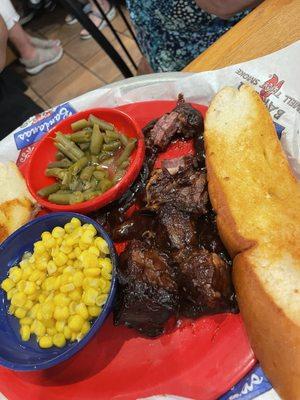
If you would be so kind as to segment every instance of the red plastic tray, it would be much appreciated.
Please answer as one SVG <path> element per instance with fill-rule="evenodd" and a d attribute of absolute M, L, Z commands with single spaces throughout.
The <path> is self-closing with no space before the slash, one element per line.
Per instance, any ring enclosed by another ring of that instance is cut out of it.
<path fill-rule="evenodd" d="M 255 362 L 240 315 L 220 314 L 213 316 L 201 318 L 195 321 L 180 321 L 176 329 L 156 339 L 147 339 L 124 327 L 113 327 L 111 316 L 88 345 L 80 352 L 69 360 L 51 369 L 37 372 L 16 372 L 0 368 L 0 391 L 11 400 L 45 400 L 90 400 L 94 399 L 109 400 L 132 400 L 158 394 L 169 394 L 187 397 L 197 400 L 215 400 L 234 385 L 251 369 Z M 152 119 L 172 109 L 176 103 L 172 101 L 152 101 L 125 105 L 119 108 L 133 116 L 141 127 Z M 170 149 L 162 158 L 168 158 L 192 152 L 192 146 L 188 143 L 172 145 Z M 194 105 L 204 114 L 207 107 Z"/>

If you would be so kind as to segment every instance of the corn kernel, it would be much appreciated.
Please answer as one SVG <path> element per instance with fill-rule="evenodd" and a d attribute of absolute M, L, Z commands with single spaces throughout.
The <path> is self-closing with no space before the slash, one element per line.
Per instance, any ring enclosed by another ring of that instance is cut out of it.
<path fill-rule="evenodd" d="M 10 269 L 9 278 L 15 283 L 19 282 L 21 280 L 22 276 L 22 271 L 21 269 L 17 267 L 14 267 Z"/>
<path fill-rule="evenodd" d="M 53 259 L 55 263 L 58 267 L 62 266 L 66 264 L 68 260 L 68 258 L 64 253 L 60 252 L 53 258 Z"/>
<path fill-rule="evenodd" d="M 48 261 L 45 259 L 41 260 L 43 259 L 39 259 L 36 263 L 35 265 L 38 270 L 41 271 L 45 271 L 47 268 Z"/>
<path fill-rule="evenodd" d="M 95 289 L 90 287 L 85 290 L 82 296 L 82 301 L 87 305 L 95 305 L 97 296 L 98 296 L 98 291 Z"/>
<path fill-rule="evenodd" d="M 55 289 L 55 281 L 56 279 L 52 276 L 50 277 L 49 277 L 44 281 L 42 285 L 43 289 L 50 292 L 51 291 Z"/>
<path fill-rule="evenodd" d="M 88 311 L 90 316 L 93 317 L 98 317 L 96 316 L 100 315 L 101 309 L 101 307 L 95 305 L 93 306 L 88 306 Z"/>
<path fill-rule="evenodd" d="M 38 298 L 40 304 L 43 304 L 44 303 L 46 299 L 46 295 L 43 293 L 39 295 Z"/>
<path fill-rule="evenodd" d="M 21 319 L 19 320 L 21 321 L 19 321 L 21 325 L 30 325 L 34 322 L 33 321 L 30 317 L 25 317 Z"/>
<path fill-rule="evenodd" d="M 56 278 L 55 276 L 54 284 L 54 288 L 55 290 L 59 289 L 62 283 L 61 280 L 61 276 L 57 276 Z"/>
<path fill-rule="evenodd" d="M 1 284 L 1 288 L 5 291 L 7 292 L 13 288 L 15 287 L 15 283 L 10 278 L 6 278 Z"/>
<path fill-rule="evenodd" d="M 65 245 L 71 248 L 77 244 L 78 243 L 78 239 L 73 236 L 70 235 L 65 241 L 65 243 L 64 241 Z"/>
<path fill-rule="evenodd" d="M 57 329 L 56 331 L 55 327 L 50 327 L 46 329 L 47 336 L 48 335 L 53 336 L 57 334 Z"/>
<path fill-rule="evenodd" d="M 107 258 L 103 258 L 99 260 L 100 267 L 102 268 L 102 271 L 104 271 L 108 273 L 111 273 L 112 271 L 112 264 L 110 259 L 106 257 Z"/>
<path fill-rule="evenodd" d="M 70 328 L 68 327 L 70 326 L 65 326 L 63 332 L 64 335 L 67 340 L 71 338 L 72 332 Z"/>
<path fill-rule="evenodd" d="M 107 283 L 106 278 L 105 280 L 102 276 L 100 279 L 99 277 L 99 286 L 101 290 L 102 293 L 105 289 L 106 287 L 106 281 Z"/>
<path fill-rule="evenodd" d="M 18 290 L 18 291 L 23 292 L 25 288 L 26 284 L 26 281 L 24 280 L 22 280 L 18 282 L 16 286 Z"/>
<path fill-rule="evenodd" d="M 68 256 L 69 260 L 73 260 L 76 259 L 76 255 L 74 251 L 73 251 L 69 253 Z"/>
<path fill-rule="evenodd" d="M 44 245 L 46 249 L 50 249 L 54 247 L 55 247 L 56 243 L 56 239 L 50 235 L 50 237 L 49 237 L 45 240 L 43 240 Z"/>
<path fill-rule="evenodd" d="M 60 307 L 67 306 L 68 306 L 71 300 L 65 295 L 63 293 L 59 293 L 54 296 L 54 304 L 57 306 L 62 306 Z"/>
<path fill-rule="evenodd" d="M 59 332 L 63 332 L 64 328 L 66 324 L 66 323 L 67 322 L 63 321 L 60 320 L 56 322 L 55 327 L 58 333 Z"/>
<path fill-rule="evenodd" d="M 43 322 L 46 328 L 55 328 L 55 323 L 57 322 L 53 319 L 55 318 L 50 318 L 52 319 L 44 319 Z"/>
<path fill-rule="evenodd" d="M 68 325 L 73 332 L 80 332 L 82 328 L 84 321 L 84 319 L 79 315 L 73 315 L 75 316 L 71 316 L 68 321 Z"/>
<path fill-rule="evenodd" d="M 33 323 L 33 334 L 34 332 L 36 336 L 40 337 L 45 335 L 46 331 L 46 329 L 44 325 L 41 321 L 35 320 Z"/>
<path fill-rule="evenodd" d="M 76 340 L 77 340 L 77 337 L 79 335 L 75 332 L 74 332 L 71 334 L 70 341 L 73 342 Z"/>
<path fill-rule="evenodd" d="M 63 239 L 64 238 L 60 237 L 55 239 L 56 241 L 56 246 L 60 246 L 62 244 L 63 240 Z"/>
<path fill-rule="evenodd" d="M 51 233 L 48 231 L 46 231 L 41 234 L 41 238 L 43 242 L 46 241 L 51 237 L 52 237 Z"/>
<path fill-rule="evenodd" d="M 39 342 L 39 346 L 42 348 L 49 348 L 53 346 L 53 341 L 51 336 L 44 336 L 40 338 Z"/>
<path fill-rule="evenodd" d="M 65 335 L 64 337 L 63 333 L 57 333 L 57 334 L 53 336 L 53 344 L 57 347 L 61 348 L 65 346 L 66 342 Z"/>
<path fill-rule="evenodd" d="M 106 272 L 107 271 L 103 271 L 102 269 L 101 274 L 101 276 L 106 280 L 110 281 L 112 278 L 111 274 Z"/>
<path fill-rule="evenodd" d="M 50 260 L 47 265 L 47 271 L 49 275 L 50 275 L 54 274 L 57 270 L 57 265 L 53 262 L 55 261 Z"/>
<path fill-rule="evenodd" d="M 20 334 L 22 341 L 28 341 L 30 338 L 30 333 L 31 335 L 30 328 L 28 325 L 22 325 L 20 329 Z"/>
<path fill-rule="evenodd" d="M 48 320 L 49 320 L 53 317 L 54 309 L 54 304 L 49 302 L 48 302 L 41 305 L 41 312 L 43 316 L 43 319 Z"/>
<path fill-rule="evenodd" d="M 31 310 L 28 311 L 28 317 L 33 318 L 31 319 L 35 319 L 40 306 L 39 304 L 35 304 L 31 309 Z"/>
<path fill-rule="evenodd" d="M 65 235 L 65 231 L 64 228 L 60 227 L 55 227 L 52 231 L 52 236 L 55 238 L 61 238 Z"/>
<path fill-rule="evenodd" d="M 69 311 L 70 315 L 72 315 L 76 314 L 76 310 L 77 302 L 75 301 L 71 301 L 71 303 L 69 305 Z"/>
<path fill-rule="evenodd" d="M 71 253 L 72 252 L 72 248 L 71 246 L 63 245 L 60 247 L 60 251 L 65 254 L 67 255 Z"/>
<path fill-rule="evenodd" d="M 111 285 L 110 281 L 106 281 L 106 285 L 104 289 L 102 290 L 102 294 L 106 294 L 109 293 Z"/>
<path fill-rule="evenodd" d="M 54 318 L 61 321 L 66 320 L 69 316 L 69 310 L 67 306 L 63 306 L 63 307 L 56 306 L 55 310 L 54 311 Z"/>
<path fill-rule="evenodd" d="M 96 278 L 86 277 L 85 279 L 84 277 L 83 283 L 82 285 L 84 289 L 88 289 L 90 287 L 94 288 L 99 290 L 100 286 L 100 282 L 101 278 Z"/>
<path fill-rule="evenodd" d="M 10 289 L 7 293 L 7 299 L 10 300 L 11 300 L 14 294 L 17 293 L 17 289 L 15 288 Z"/>
<path fill-rule="evenodd" d="M 84 274 L 80 271 L 76 271 L 73 276 L 72 278 L 73 280 L 73 284 L 74 282 L 75 287 L 81 287 L 83 283 L 84 278 Z"/>
<path fill-rule="evenodd" d="M 75 230 L 75 226 L 73 224 L 69 223 L 68 223 L 66 224 L 65 224 L 64 228 L 66 233 L 71 233 Z"/>
<path fill-rule="evenodd" d="M 84 243 L 81 241 L 79 241 L 78 245 L 81 251 L 82 249 L 82 251 L 88 249 L 89 245 L 85 243 Z"/>
<path fill-rule="evenodd" d="M 42 241 L 38 241 L 34 243 L 34 253 L 37 255 L 43 254 L 46 250 L 46 249 L 43 242 Z"/>
<path fill-rule="evenodd" d="M 74 268 L 78 268 L 78 269 L 82 268 L 82 264 L 79 260 L 75 260 L 73 263 Z"/>
<path fill-rule="evenodd" d="M 97 256 L 98 258 L 100 255 L 100 250 L 95 246 L 91 246 L 88 248 L 88 252 L 93 254 Z"/>
<path fill-rule="evenodd" d="M 97 306 L 101 306 L 105 304 L 107 300 L 108 296 L 107 294 L 102 294 L 98 296 L 96 300 L 96 304 Z"/>
<path fill-rule="evenodd" d="M 8 311 L 9 314 L 12 315 L 13 315 L 16 309 L 16 307 L 11 304 L 10 305 Z"/>
<path fill-rule="evenodd" d="M 89 316 L 89 313 L 87 308 L 85 304 L 83 303 L 79 303 L 78 305 L 77 303 L 76 309 L 76 313 L 82 317 L 83 319 L 87 320 Z"/>
<path fill-rule="evenodd" d="M 11 304 L 15 305 L 13 306 L 21 307 L 26 303 L 27 299 L 25 294 L 23 293 L 14 293 L 11 299 Z"/>
<path fill-rule="evenodd" d="M 97 237 L 94 242 L 94 243 L 98 248 L 101 252 L 101 253 L 106 254 L 106 255 L 110 253 L 108 245 L 106 241 L 101 237 Z"/>
<path fill-rule="evenodd" d="M 76 258 L 79 258 L 82 252 L 83 251 L 79 248 L 81 247 L 76 246 L 78 247 L 73 248 L 75 249 L 73 250 L 76 256 Z"/>
<path fill-rule="evenodd" d="M 38 280 L 38 278 L 39 280 L 41 276 L 41 272 L 38 270 L 34 270 L 29 278 L 30 283 L 31 282 L 34 282 Z"/>
<path fill-rule="evenodd" d="M 85 268 L 84 271 L 83 270 L 85 276 L 90 277 L 95 277 L 100 276 L 101 272 L 100 268 Z"/>
<path fill-rule="evenodd" d="M 27 311 L 28 310 L 31 309 L 34 303 L 33 302 L 33 301 L 28 299 L 25 304 L 24 307 Z"/>
<path fill-rule="evenodd" d="M 72 290 L 69 294 L 70 299 L 75 300 L 81 300 L 82 295 L 82 291 L 78 289 L 74 289 L 76 290 Z"/>
<path fill-rule="evenodd" d="M 76 288 L 75 287 L 73 283 L 68 283 L 64 285 L 62 285 L 60 289 L 62 293 L 67 293 L 72 291 Z"/>
<path fill-rule="evenodd" d="M 36 282 L 33 282 L 27 281 L 24 289 L 24 293 L 28 295 L 31 295 L 35 293 L 37 289 L 37 287 L 35 283 Z"/>
<path fill-rule="evenodd" d="M 78 218 L 74 217 L 73 217 L 70 222 L 75 228 L 81 227 L 81 222 Z"/>
<path fill-rule="evenodd" d="M 81 334 L 84 336 L 88 333 L 91 327 L 90 323 L 89 321 L 85 321 L 83 325 L 81 330 Z"/>
<path fill-rule="evenodd" d="M 90 245 L 91 243 L 92 245 L 93 239 L 93 232 L 89 231 L 91 230 L 86 230 L 83 234 L 80 240 L 81 240 L 82 243 Z"/>
<path fill-rule="evenodd" d="M 31 267 L 27 267 L 23 269 L 23 273 L 22 278 L 25 280 L 29 278 L 32 274 L 33 273 L 33 269 Z"/>
<path fill-rule="evenodd" d="M 19 319 L 24 318 L 26 316 L 27 312 L 27 310 L 23 308 L 19 307 L 15 309 L 14 315 Z"/>
<path fill-rule="evenodd" d="M 98 267 L 98 259 L 96 255 L 88 252 L 89 251 L 84 251 L 80 257 L 80 260 L 85 268 L 94 268 Z"/>

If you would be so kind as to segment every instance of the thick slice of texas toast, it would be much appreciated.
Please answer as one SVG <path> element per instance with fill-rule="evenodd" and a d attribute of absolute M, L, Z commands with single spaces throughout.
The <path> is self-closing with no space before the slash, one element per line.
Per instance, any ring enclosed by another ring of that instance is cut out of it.
<path fill-rule="evenodd" d="M 293 174 L 277 137 L 271 117 L 260 97 L 251 87 L 244 85 L 238 90 L 228 87 L 221 90 L 214 98 L 207 113 L 205 124 L 205 142 L 210 200 L 217 214 L 217 224 L 222 239 L 233 259 L 233 277 L 241 312 L 255 353 L 275 387 L 284 399 L 293 400 L 300 400 L 300 208 L 300 186 Z"/>

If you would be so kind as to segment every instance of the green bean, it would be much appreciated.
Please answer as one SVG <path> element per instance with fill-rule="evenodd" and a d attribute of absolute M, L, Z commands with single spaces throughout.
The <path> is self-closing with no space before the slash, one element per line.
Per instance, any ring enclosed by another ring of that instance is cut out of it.
<path fill-rule="evenodd" d="M 86 166 L 82 171 L 80 175 L 80 179 L 83 181 L 90 181 L 91 178 L 94 171 L 95 171 L 95 167 L 93 166 Z"/>
<path fill-rule="evenodd" d="M 84 197 L 83 193 L 79 191 L 76 191 L 70 195 L 70 204 L 79 203 L 84 201 Z"/>
<path fill-rule="evenodd" d="M 104 192 L 111 188 L 114 184 L 112 181 L 106 178 L 102 180 L 99 183 L 99 187 L 102 193 L 103 192 Z"/>
<path fill-rule="evenodd" d="M 73 175 L 77 175 L 88 163 L 88 161 L 87 157 L 82 157 L 74 164 L 72 166 L 71 170 Z"/>
<path fill-rule="evenodd" d="M 100 190 L 92 190 L 90 189 L 83 192 L 84 199 L 85 201 L 93 198 L 102 193 L 101 192 Z"/>
<path fill-rule="evenodd" d="M 74 133 L 70 135 L 69 139 L 73 142 L 78 143 L 89 143 L 91 138 L 91 133 L 88 131 L 83 131 L 83 130 Z"/>
<path fill-rule="evenodd" d="M 55 147 L 59 149 L 64 155 L 65 158 L 65 156 L 67 157 L 71 160 L 75 162 L 77 161 L 77 157 L 76 157 L 64 146 L 59 143 L 54 143 Z"/>
<path fill-rule="evenodd" d="M 55 193 L 60 194 L 71 194 L 74 192 L 70 190 L 62 189 L 64 190 L 59 190 Z"/>
<path fill-rule="evenodd" d="M 61 185 L 59 183 L 55 183 L 44 187 L 37 192 L 39 196 L 43 197 L 47 197 L 51 194 L 57 192 L 60 188 Z"/>
<path fill-rule="evenodd" d="M 120 169 L 125 169 L 130 165 L 130 161 L 128 160 L 125 161 L 124 160 L 120 166 Z"/>
<path fill-rule="evenodd" d="M 98 180 L 100 180 L 104 178 L 107 178 L 108 176 L 107 172 L 103 171 L 95 171 L 93 174 L 94 177 Z"/>
<path fill-rule="evenodd" d="M 99 164 L 98 159 L 99 158 L 95 155 L 91 155 L 90 161 L 92 165 L 97 165 Z"/>
<path fill-rule="evenodd" d="M 85 151 L 89 149 L 90 145 L 90 142 L 86 143 L 82 143 L 78 144 L 81 150 Z"/>
<path fill-rule="evenodd" d="M 95 123 L 93 127 L 93 132 L 91 138 L 90 147 L 90 151 L 92 155 L 98 155 L 100 152 L 102 148 L 104 136 L 100 133 L 99 126 L 99 125 Z"/>
<path fill-rule="evenodd" d="M 115 142 L 111 142 L 108 144 L 104 144 L 103 147 L 103 151 L 114 151 L 120 148 L 121 147 L 121 143 L 118 141 L 113 141 Z"/>
<path fill-rule="evenodd" d="M 106 130 L 114 130 L 114 125 L 107 122 L 94 116 L 95 115 L 90 114 L 89 119 L 90 124 L 96 124 L 100 127 L 99 128 L 105 131 Z"/>
<path fill-rule="evenodd" d="M 116 132 L 112 130 L 107 130 L 105 131 L 106 135 L 105 136 L 112 141 L 116 140 L 120 140 L 120 135 Z"/>
<path fill-rule="evenodd" d="M 45 174 L 46 176 L 58 178 L 58 179 L 63 180 L 64 177 L 66 172 L 65 170 L 58 168 L 48 168 L 50 169 L 46 169 Z"/>
<path fill-rule="evenodd" d="M 125 135 L 121 133 L 119 133 L 119 139 L 124 147 L 126 147 L 127 146 L 129 142 L 129 138 Z"/>
<path fill-rule="evenodd" d="M 68 150 L 78 159 L 83 157 L 84 155 L 84 154 L 80 148 L 73 142 L 66 138 L 65 135 L 61 134 L 62 133 L 57 133 L 56 136 L 56 141 L 61 144 Z"/>
<path fill-rule="evenodd" d="M 84 189 L 84 185 L 82 181 L 77 177 L 73 177 L 73 178 L 70 183 L 69 185 L 69 189 L 73 191 L 80 191 Z"/>
<path fill-rule="evenodd" d="M 57 152 L 55 156 L 55 159 L 59 161 L 65 158 L 65 156 L 62 152 L 58 151 Z"/>
<path fill-rule="evenodd" d="M 89 122 L 85 119 L 80 119 L 82 120 L 79 120 L 71 124 L 72 131 L 75 132 L 73 131 L 78 131 L 90 126 Z"/>
<path fill-rule="evenodd" d="M 67 168 L 71 166 L 72 164 L 70 160 L 66 158 L 63 159 L 58 161 L 52 162 L 48 164 L 48 168 Z"/>
<path fill-rule="evenodd" d="M 72 167 L 68 169 L 64 176 L 62 180 L 62 185 L 69 187 L 70 183 L 72 179 Z"/>
<path fill-rule="evenodd" d="M 136 139 L 132 140 L 131 140 L 124 149 L 120 156 L 117 160 L 116 162 L 117 166 L 119 166 L 125 161 L 127 161 L 131 153 L 134 149 L 136 145 Z"/>
<path fill-rule="evenodd" d="M 48 200 L 49 201 L 53 203 L 64 205 L 66 205 L 70 204 L 70 198 L 72 194 L 67 194 L 59 193 L 61 194 L 55 193 L 49 195 Z"/>
<path fill-rule="evenodd" d="M 115 174 L 113 179 L 114 183 L 116 183 L 120 181 L 122 179 L 126 172 L 125 170 L 119 169 L 121 170 L 117 170 L 117 172 Z"/>
<path fill-rule="evenodd" d="M 99 154 L 98 158 L 99 162 L 100 162 L 112 157 L 114 153 L 112 152 L 106 152 L 103 151 Z"/>

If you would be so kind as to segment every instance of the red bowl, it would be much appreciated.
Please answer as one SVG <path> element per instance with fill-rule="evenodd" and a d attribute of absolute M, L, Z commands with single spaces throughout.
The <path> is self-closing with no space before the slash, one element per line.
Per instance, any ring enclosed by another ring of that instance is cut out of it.
<path fill-rule="evenodd" d="M 60 122 L 47 134 L 41 140 L 35 148 L 29 160 L 26 181 L 31 194 L 35 197 L 39 204 L 50 210 L 57 211 L 69 211 L 85 213 L 97 210 L 120 197 L 130 186 L 137 177 L 143 163 L 145 152 L 144 138 L 140 128 L 137 124 L 130 116 L 123 112 L 115 109 L 103 108 L 95 108 L 79 112 Z M 85 202 L 68 205 L 60 205 L 52 203 L 37 194 L 40 189 L 55 182 L 54 178 L 45 176 L 45 171 L 49 162 L 55 161 L 55 154 L 57 150 L 54 145 L 53 139 L 57 130 L 65 134 L 71 133 L 71 124 L 76 121 L 87 117 L 92 114 L 106 121 L 114 124 L 117 129 L 129 137 L 133 137 L 138 139 L 136 148 L 131 155 L 130 164 L 123 178 L 115 185 L 103 194 Z"/>

